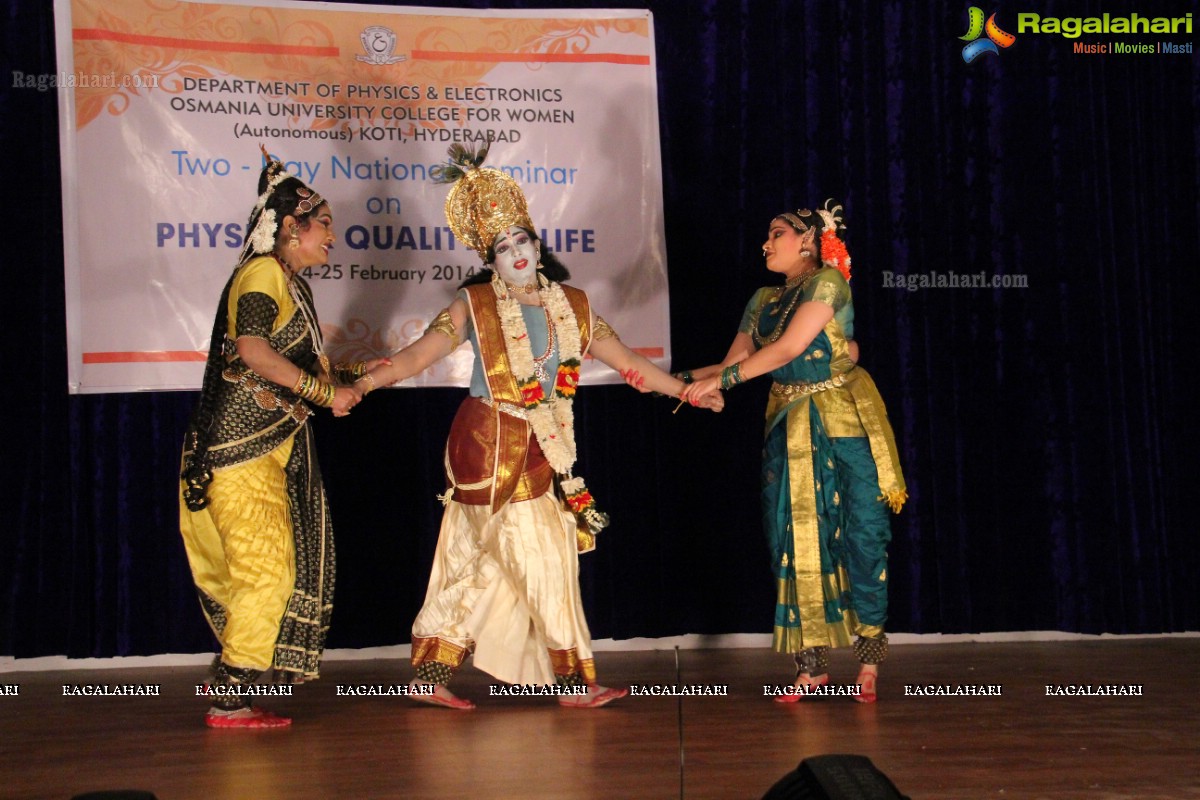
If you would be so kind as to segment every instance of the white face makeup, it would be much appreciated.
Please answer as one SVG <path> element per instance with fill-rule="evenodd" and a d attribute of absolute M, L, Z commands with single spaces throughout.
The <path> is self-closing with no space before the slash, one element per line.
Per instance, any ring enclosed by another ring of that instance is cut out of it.
<path fill-rule="evenodd" d="M 494 266 L 503 281 L 513 286 L 524 286 L 536 283 L 536 268 L 540 255 L 540 247 L 526 230 L 518 226 L 511 226 L 498 235 L 493 244 L 493 250 L 495 255 Z"/>

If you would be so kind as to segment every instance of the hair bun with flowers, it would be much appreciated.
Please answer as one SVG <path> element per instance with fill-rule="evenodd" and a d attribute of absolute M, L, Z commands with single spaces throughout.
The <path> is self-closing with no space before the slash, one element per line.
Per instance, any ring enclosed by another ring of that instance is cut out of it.
<path fill-rule="evenodd" d="M 822 265 L 836 268 L 848 282 L 851 276 L 850 269 L 851 259 L 840 233 L 846 229 L 843 218 L 843 207 L 835 202 L 833 198 L 828 198 L 823 207 L 815 212 L 821 220 L 820 249 Z"/>
<path fill-rule="evenodd" d="M 850 278 L 850 257 L 839 232 L 845 230 L 842 213 L 844 208 L 832 198 L 825 200 L 824 206 L 814 211 L 807 209 L 785 212 L 775 217 L 785 221 L 801 234 L 816 229 L 819 236 L 818 243 L 822 266 L 837 268 L 848 282 Z"/>
<path fill-rule="evenodd" d="M 298 216 L 309 214 L 326 202 L 323 197 L 287 171 L 283 162 L 269 153 L 265 147 L 260 143 L 264 164 L 259 180 L 259 196 L 246 225 L 247 234 L 238 262 L 239 266 L 254 256 L 268 254 L 273 251 L 281 218 L 289 215 Z M 282 183 L 291 180 L 290 187 L 281 188 Z M 279 192 L 283 197 L 276 197 Z"/>

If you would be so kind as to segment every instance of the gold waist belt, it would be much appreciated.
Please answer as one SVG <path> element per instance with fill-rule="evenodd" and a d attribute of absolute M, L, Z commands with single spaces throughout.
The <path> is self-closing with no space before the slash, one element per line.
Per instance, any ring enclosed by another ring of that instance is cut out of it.
<path fill-rule="evenodd" d="M 523 420 L 528 420 L 528 412 L 526 408 L 503 402 L 491 401 L 482 397 L 476 397 L 474 398 L 485 404 L 511 416 L 519 418 Z"/>
<path fill-rule="evenodd" d="M 815 382 L 782 383 L 776 382 L 772 384 L 771 394 L 778 397 L 789 399 L 813 394 L 840 387 L 847 382 L 849 373 L 841 373 L 826 380 Z"/>
<path fill-rule="evenodd" d="M 237 384 L 250 394 L 257 405 L 261 408 L 268 411 L 280 409 L 293 418 L 298 423 L 303 424 L 312 413 L 311 409 L 302 401 L 292 402 L 282 398 L 267 384 L 248 371 L 241 371 L 234 367 L 228 367 L 223 371 L 222 376 L 226 381 Z"/>

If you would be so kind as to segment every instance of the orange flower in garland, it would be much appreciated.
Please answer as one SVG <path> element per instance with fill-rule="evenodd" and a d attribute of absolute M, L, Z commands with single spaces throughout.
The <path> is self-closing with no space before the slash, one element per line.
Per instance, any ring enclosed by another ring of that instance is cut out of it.
<path fill-rule="evenodd" d="M 574 512 L 578 514 L 583 512 L 589 508 L 595 507 L 595 502 L 589 491 L 585 490 L 584 491 L 571 495 L 566 498 L 569 505 Z"/>
<path fill-rule="evenodd" d="M 574 358 L 570 360 L 561 362 L 556 374 L 555 393 L 562 397 L 570 398 L 575 395 L 580 376 L 580 362 Z"/>
<path fill-rule="evenodd" d="M 598 533 L 609 524 L 609 519 L 607 514 L 599 510 L 591 494 L 581 477 L 576 476 L 562 481 L 560 486 L 567 504 L 573 513 L 586 524 L 589 530 L 593 535 Z"/>
<path fill-rule="evenodd" d="M 545 396 L 541 383 L 535 378 L 531 378 L 518 386 L 522 399 L 526 407 L 534 406 L 543 400 Z"/>
<path fill-rule="evenodd" d="M 834 229 L 827 227 L 821 233 L 820 247 L 822 263 L 827 266 L 835 267 L 848 282 L 851 276 L 850 271 L 851 258 L 845 246 Z"/>

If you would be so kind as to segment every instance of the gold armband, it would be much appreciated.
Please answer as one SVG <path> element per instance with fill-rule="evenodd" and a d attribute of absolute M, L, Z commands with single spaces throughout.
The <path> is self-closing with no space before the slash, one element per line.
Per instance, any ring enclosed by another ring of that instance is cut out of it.
<path fill-rule="evenodd" d="M 601 340 L 609 338 L 617 338 L 619 341 L 619 337 L 613 328 L 601 317 L 597 314 L 594 330 L 593 340 Z"/>
<path fill-rule="evenodd" d="M 448 309 L 443 309 L 428 326 L 425 332 L 437 332 L 446 335 L 451 341 L 451 349 L 454 350 L 460 345 L 461 341 L 456 330 Z"/>

